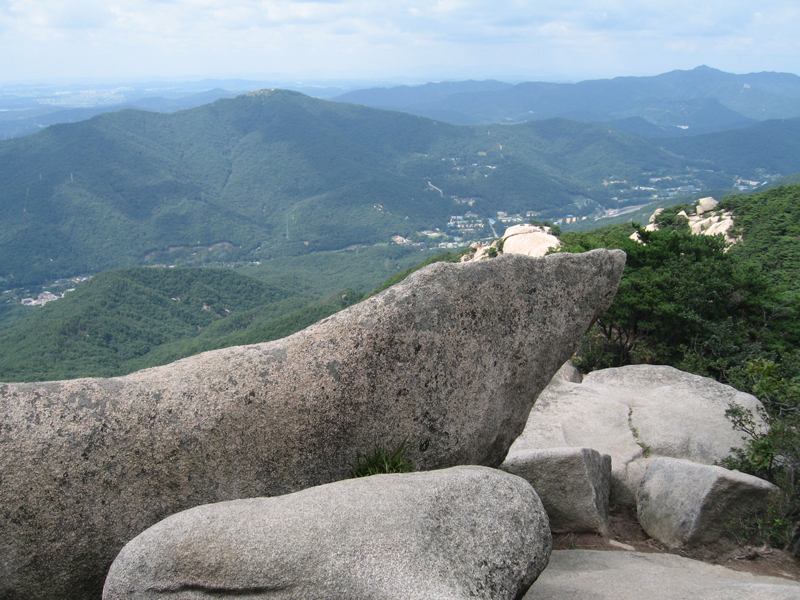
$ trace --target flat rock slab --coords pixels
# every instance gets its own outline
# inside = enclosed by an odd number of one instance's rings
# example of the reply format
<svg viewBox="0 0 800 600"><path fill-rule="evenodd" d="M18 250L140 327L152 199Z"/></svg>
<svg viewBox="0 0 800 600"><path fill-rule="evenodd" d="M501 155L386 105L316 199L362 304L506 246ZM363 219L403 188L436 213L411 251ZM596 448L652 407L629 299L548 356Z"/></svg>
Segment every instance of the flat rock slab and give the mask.
<svg viewBox="0 0 800 600"><path fill-rule="evenodd" d="M752 575L670 554L582 550L553 551L549 566L525 595L523 600L800 600L800 584L780 578Z"/></svg>
<svg viewBox="0 0 800 600"><path fill-rule="evenodd" d="M524 432L511 448L510 455L527 450L570 446L593 448L612 457L612 503L633 507L639 483L652 457L662 456L686 459L705 464L711 464L729 455L731 447L741 447L744 442L744 434L734 431L724 412L735 402L755 412L762 404L754 397L711 379L683 372L668 366L633 365L590 372L578 385L557 378L543 391L531 412Z"/></svg>
<svg viewBox="0 0 800 600"><path fill-rule="evenodd" d="M218 350L119 378L0 385L0 598L98 599L108 567L124 543L167 516L194 506L239 498L274 496L345 478L360 455L370 452L377 442L390 449L410 439L409 457L425 470L464 464L499 466L513 440L521 433L534 400L560 366L571 356L591 323L607 309L616 291L626 256L620 251L597 251L581 254L560 254L538 259L514 254L475 263L430 265L382 293L287 338L269 343Z"/></svg>
<svg viewBox="0 0 800 600"><path fill-rule="evenodd" d="M555 448L530 451L509 455L500 468L525 479L532 485L541 499L550 520L551 530L555 533L578 532L596 532L607 537L610 533L609 510L611 463L611 456L599 454L596 450L587 448Z"/></svg>
<svg viewBox="0 0 800 600"><path fill-rule="evenodd" d="M685 460L666 458L656 458L648 467L640 484L637 496L637 518L644 531L652 537L673 548L694 544L710 542L730 537L730 521L739 518L744 518L763 511L779 490L773 484L754 476L716 466L700 464Z"/></svg>
<svg viewBox="0 0 800 600"><path fill-rule="evenodd" d="M459 467L423 473L381 475L327 484L280 497L241 500L201 506L174 515L146 530L125 546L111 567L103 594L103 600L154 600L166 597L194 600L223 597L238 597L291 600L512 600L521 597L547 564L552 544L546 514L533 489L522 479L487 467Z"/></svg>

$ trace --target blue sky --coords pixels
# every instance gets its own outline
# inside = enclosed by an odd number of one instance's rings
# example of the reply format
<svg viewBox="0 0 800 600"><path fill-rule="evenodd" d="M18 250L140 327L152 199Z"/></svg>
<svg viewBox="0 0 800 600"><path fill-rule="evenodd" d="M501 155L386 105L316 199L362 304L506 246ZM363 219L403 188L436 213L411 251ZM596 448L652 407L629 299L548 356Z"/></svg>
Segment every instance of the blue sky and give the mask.
<svg viewBox="0 0 800 600"><path fill-rule="evenodd" d="M0 0L0 84L57 80L88 81L92 80L131 81L152 78L176 79L229 78L309 80L405 78L409 81L483 79L572 81L627 75L653 75L675 69L690 69L703 64L730 72L781 71L800 74L800 3L796 0L628 0L606 1L580 0L424 0L229 0Z"/></svg>

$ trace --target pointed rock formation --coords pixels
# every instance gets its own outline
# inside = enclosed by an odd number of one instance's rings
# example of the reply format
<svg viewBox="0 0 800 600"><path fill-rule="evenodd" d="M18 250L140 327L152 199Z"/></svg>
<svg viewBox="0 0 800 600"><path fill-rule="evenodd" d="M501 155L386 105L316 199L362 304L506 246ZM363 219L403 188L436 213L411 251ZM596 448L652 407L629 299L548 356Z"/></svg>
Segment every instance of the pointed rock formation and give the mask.
<svg viewBox="0 0 800 600"><path fill-rule="evenodd" d="M410 439L409 457L425 470L464 464L498 466L523 427L535 399L561 365L571 356L591 323L607 309L615 294L625 261L623 252L599 250L583 254L557 254L541 259L512 255L472 263L431 265L384 292L280 341L213 351L119 378L0 385L0 524L0 598L98 599L108 567L124 543L161 519L193 506L235 499L279 495L346 478L355 460L379 443L389 448Z"/></svg>

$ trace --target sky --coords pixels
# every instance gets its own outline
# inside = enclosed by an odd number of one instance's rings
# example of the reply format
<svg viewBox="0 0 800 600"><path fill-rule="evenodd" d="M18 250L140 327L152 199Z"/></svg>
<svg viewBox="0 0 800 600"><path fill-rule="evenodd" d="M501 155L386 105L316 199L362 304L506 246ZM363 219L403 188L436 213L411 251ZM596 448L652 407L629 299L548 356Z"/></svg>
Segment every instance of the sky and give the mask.
<svg viewBox="0 0 800 600"><path fill-rule="evenodd" d="M197 80L206 78L317 81L340 80L401 80L411 82L474 79L573 81L629 75L642 76L706 65L736 74L763 71L800 73L800 4L797 0L491 0L0 0L0 84L57 81L135 81L164 79Z"/></svg>

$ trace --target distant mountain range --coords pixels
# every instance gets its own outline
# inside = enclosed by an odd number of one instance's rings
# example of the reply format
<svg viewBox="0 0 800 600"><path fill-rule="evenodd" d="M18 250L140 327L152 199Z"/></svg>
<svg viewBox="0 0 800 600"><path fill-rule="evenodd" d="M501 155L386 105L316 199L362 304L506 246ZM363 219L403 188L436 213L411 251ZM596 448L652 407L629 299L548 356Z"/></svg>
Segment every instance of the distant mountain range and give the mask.
<svg viewBox="0 0 800 600"><path fill-rule="evenodd" d="M102 114L78 123L53 125L36 134L0 142L0 285L5 289L73 275L142 264L209 264L235 260L255 261L364 244L386 243L392 236L420 237L423 230L446 229L451 216L473 214L475 220L485 220L501 211L546 219L569 213L587 215L604 208L648 202L658 190L731 189L741 177L759 181L765 174L786 175L800 171L800 120L768 121L725 132L650 142L605 124L595 125L559 118L509 125L458 126L409 114L317 99L286 90L264 90L168 114L131 109Z"/></svg>
<svg viewBox="0 0 800 600"><path fill-rule="evenodd" d="M359 89L343 93L342 89L353 89L354 82L347 82L347 87L301 86L288 88L316 97L405 112L460 125L495 123L516 123L557 117L591 123L606 123L624 131L648 138L694 135L748 126L762 120L800 117L800 77L787 73L757 73L737 75L702 66L688 71L678 70L652 77L622 77L606 80L589 80L571 84L536 82L513 84L494 80L444 82ZM199 82L135 84L89 90L70 85L64 90L52 86L0 89L0 138L5 139L34 133L49 125L86 119L98 114L130 108L167 112L191 108L253 90L276 87L275 83L241 80L208 80Z"/></svg>
<svg viewBox="0 0 800 600"><path fill-rule="evenodd" d="M786 73L759 73L737 75L702 66L690 71L678 70L652 77L622 77L606 80L592 80L571 84L531 82L512 85L494 81L427 84L413 87L403 86L353 91L337 96L336 100L401 111L457 124L514 123L558 117L592 123L608 123L620 129L646 137L693 135L749 126L757 121L800 117L800 76Z"/></svg>

